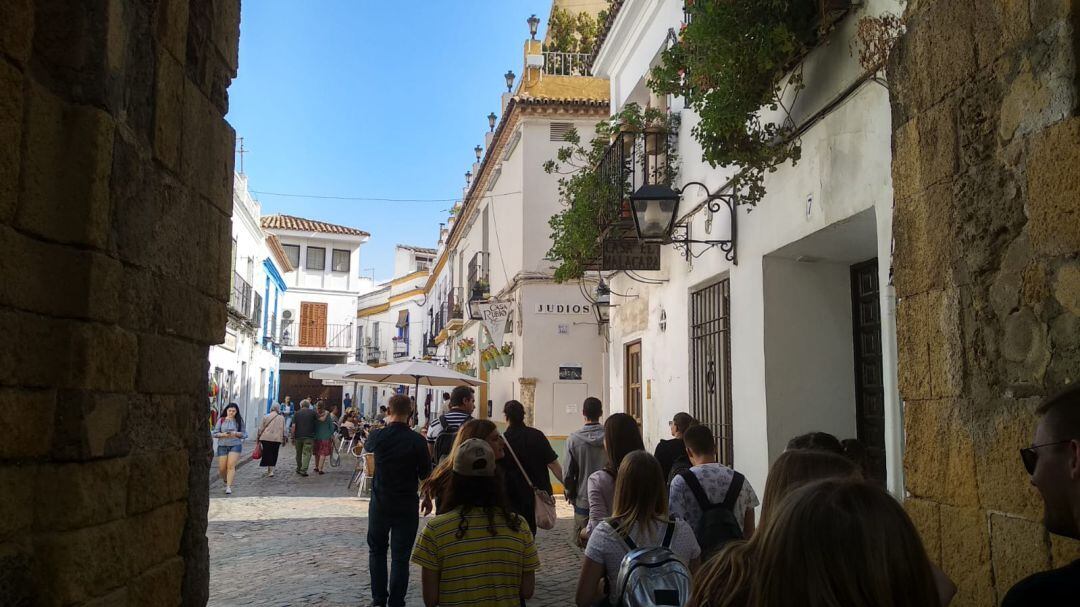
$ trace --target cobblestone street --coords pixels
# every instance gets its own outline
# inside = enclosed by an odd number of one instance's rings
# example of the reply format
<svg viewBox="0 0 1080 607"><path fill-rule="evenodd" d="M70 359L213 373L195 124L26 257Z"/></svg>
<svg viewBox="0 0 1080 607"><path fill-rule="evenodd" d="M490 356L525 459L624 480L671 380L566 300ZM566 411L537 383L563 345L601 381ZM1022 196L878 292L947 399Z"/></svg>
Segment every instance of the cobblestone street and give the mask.
<svg viewBox="0 0 1080 607"><path fill-rule="evenodd" d="M274 479L265 477L256 461L239 468L232 496L224 496L222 483L212 476L208 534L210 554L210 606L244 605L370 605L370 595L366 538L368 501L346 488L352 465L351 458L344 458L340 468L331 468L324 476L299 477L293 472L292 447L284 447ZM527 603L531 606L564 606L572 603L582 552L568 542L573 512L560 500L559 521L554 531L540 531L537 540L542 566L537 575L537 596ZM407 605L422 605L418 568L412 567Z"/></svg>

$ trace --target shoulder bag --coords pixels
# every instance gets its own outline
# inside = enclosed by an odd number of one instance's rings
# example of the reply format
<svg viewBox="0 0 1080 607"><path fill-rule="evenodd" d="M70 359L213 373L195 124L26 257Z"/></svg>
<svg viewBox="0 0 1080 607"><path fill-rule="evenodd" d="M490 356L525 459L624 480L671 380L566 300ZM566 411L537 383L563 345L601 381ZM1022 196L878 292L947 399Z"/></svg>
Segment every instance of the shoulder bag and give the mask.
<svg viewBox="0 0 1080 607"><path fill-rule="evenodd" d="M529 476L526 472L509 443L504 436L500 435L502 439L526 481L534 493L534 505L536 524L538 528L548 530L553 529L557 518L554 499L548 492L538 488L533 484Z"/></svg>

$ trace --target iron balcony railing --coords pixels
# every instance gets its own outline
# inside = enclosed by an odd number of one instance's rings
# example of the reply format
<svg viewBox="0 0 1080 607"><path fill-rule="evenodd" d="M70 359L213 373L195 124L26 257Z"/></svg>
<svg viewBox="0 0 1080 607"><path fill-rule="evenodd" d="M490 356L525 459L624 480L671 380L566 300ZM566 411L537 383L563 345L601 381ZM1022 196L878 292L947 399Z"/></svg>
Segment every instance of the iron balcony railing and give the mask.
<svg viewBox="0 0 1080 607"><path fill-rule="evenodd" d="M291 322L283 324L281 343L284 347L323 349L348 350L353 349L354 325L350 324L337 324L306 322Z"/></svg>
<svg viewBox="0 0 1080 607"><path fill-rule="evenodd" d="M253 292L253 298L251 320L252 324L256 327L260 327L262 325L263 305L263 297L257 292Z"/></svg>
<svg viewBox="0 0 1080 607"><path fill-rule="evenodd" d="M665 130L650 128L643 132L624 131L618 134L608 148L596 168L605 189L604 195L608 201L598 219L603 229L611 226L632 227L632 218L629 200L631 194L643 185L672 182L677 168L668 162L668 151L674 149L673 134Z"/></svg>
<svg viewBox="0 0 1080 607"><path fill-rule="evenodd" d="M394 338L393 343L393 355L395 359L404 358L409 357L409 341L404 338Z"/></svg>
<svg viewBox="0 0 1080 607"><path fill-rule="evenodd" d="M468 265L468 282L467 282L470 299L477 299L490 291L489 274L489 270L490 256L488 252L481 251L474 254Z"/></svg>
<svg viewBox="0 0 1080 607"><path fill-rule="evenodd" d="M569 76L591 76L591 55L587 53L579 53L548 51L543 53L543 73L548 75Z"/></svg>
<svg viewBox="0 0 1080 607"><path fill-rule="evenodd" d="M367 364L374 364L386 362L385 354L378 346L368 346L366 349L366 355L364 359Z"/></svg>
<svg viewBox="0 0 1080 607"><path fill-rule="evenodd" d="M249 318L251 314L251 303L253 292L252 286L238 273L234 272L233 281L230 295L229 304L233 311L246 318Z"/></svg>

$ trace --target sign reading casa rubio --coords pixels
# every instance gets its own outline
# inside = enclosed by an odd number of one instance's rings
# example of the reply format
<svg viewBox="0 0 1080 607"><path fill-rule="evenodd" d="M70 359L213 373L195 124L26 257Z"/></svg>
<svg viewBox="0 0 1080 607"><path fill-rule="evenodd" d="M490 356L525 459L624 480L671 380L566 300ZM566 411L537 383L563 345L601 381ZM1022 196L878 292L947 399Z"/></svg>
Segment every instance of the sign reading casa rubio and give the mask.
<svg viewBox="0 0 1080 607"><path fill-rule="evenodd" d="M512 304L508 301L503 301L491 300L487 302L475 304L479 309L482 324L487 331L490 338L495 345L501 347L503 342L503 338L512 310Z"/></svg>
<svg viewBox="0 0 1080 607"><path fill-rule="evenodd" d="M592 314L592 304L566 304L538 303L535 307L535 314L586 315Z"/></svg>

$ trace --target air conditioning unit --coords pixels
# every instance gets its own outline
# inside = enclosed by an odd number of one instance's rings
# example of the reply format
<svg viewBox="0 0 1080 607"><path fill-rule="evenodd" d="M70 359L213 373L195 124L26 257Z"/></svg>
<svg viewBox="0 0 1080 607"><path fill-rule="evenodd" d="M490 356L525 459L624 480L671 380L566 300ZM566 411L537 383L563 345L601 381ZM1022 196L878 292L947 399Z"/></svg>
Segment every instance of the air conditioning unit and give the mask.
<svg viewBox="0 0 1080 607"><path fill-rule="evenodd" d="M283 324L288 324L292 323L295 319L296 314L294 310L287 309L282 312L281 316Z"/></svg>

